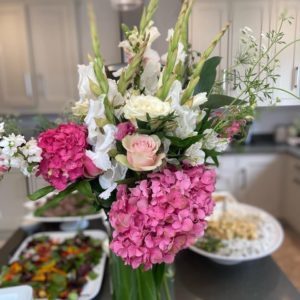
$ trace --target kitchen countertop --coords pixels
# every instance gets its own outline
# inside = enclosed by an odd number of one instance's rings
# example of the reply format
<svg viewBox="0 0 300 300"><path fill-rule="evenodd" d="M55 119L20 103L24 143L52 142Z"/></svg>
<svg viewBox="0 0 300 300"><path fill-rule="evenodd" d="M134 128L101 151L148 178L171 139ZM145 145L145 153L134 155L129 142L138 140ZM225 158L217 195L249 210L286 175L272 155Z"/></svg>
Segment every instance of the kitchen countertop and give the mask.
<svg viewBox="0 0 300 300"><path fill-rule="evenodd" d="M216 264L205 258L189 250L185 250L180 252L176 259L175 294L177 300L222 300L226 299L235 300L295 300L300 299L300 295L296 289L270 256L262 259L233 266L224 266ZM53 231L58 230L58 224L38 224L35 226L27 229L21 228L17 230L0 251L0 266L7 263L10 257L19 246L22 241L30 234L43 231ZM111 299L109 289L108 267L106 267L105 274L102 287L100 292L94 300L107 300ZM92 221L90 228L95 229L103 228L99 221Z"/></svg>
<svg viewBox="0 0 300 300"><path fill-rule="evenodd" d="M243 146L229 147L229 149L224 153L225 155L236 154L270 154L274 153L285 154L289 154L297 158L300 158L300 147L286 145L270 144L257 144L255 145L249 145Z"/></svg>

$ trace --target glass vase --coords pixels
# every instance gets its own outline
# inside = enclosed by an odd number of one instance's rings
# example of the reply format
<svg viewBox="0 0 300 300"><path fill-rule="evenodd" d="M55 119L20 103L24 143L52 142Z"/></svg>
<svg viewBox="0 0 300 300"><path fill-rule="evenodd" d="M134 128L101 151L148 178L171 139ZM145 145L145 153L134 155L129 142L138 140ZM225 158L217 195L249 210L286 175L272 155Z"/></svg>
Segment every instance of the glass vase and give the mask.
<svg viewBox="0 0 300 300"><path fill-rule="evenodd" d="M129 266L124 265L123 261L112 253L110 255L110 270L112 289L112 299L115 300L174 300L174 266L165 264L154 265L152 269L148 271L144 271L143 268L133 269Z"/></svg>

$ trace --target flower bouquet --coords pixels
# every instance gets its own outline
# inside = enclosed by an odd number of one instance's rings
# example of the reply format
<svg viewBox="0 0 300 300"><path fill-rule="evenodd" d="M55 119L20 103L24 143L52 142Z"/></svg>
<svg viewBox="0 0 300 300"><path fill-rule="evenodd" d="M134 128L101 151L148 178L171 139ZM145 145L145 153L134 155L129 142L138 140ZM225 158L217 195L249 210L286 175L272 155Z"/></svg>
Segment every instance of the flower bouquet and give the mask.
<svg viewBox="0 0 300 300"><path fill-rule="evenodd" d="M257 102L262 92L265 98L271 98L271 91L277 87L268 82L269 77L276 81L275 73L278 53L273 51L283 38L280 31L273 31L267 36L269 48L262 49L247 30L243 32L242 52L252 58L238 63L246 65L237 87L240 96L233 98L217 92L222 84L216 80L220 57L209 57L230 25L226 25L196 61L187 40L188 22L193 0L184 0L174 31L170 30L168 36L168 52L162 59L150 46L160 35L152 20L159 0L152 0L144 10L139 27L130 28L122 26L126 40L120 43L128 59L128 65L114 74L116 79L109 79L105 71L93 14L90 10L91 30L94 57L90 57L90 64L79 66L79 90L80 100L73 106L73 121L42 132L36 140L32 139L26 142L23 136L5 133L4 122L0 127L0 171L2 175L11 168L19 168L26 175L42 176L50 185L28 196L32 200L36 200L56 190L56 195L43 209L55 206L68 194L78 191L93 199L97 208L105 210L111 229L110 243L111 255L111 271L114 299L161 299L161 295L167 299L171 298L168 283L168 265L173 263L176 255L179 251L190 246L203 235L206 227L206 218L213 212L214 204L211 195L215 188L216 175L214 167L218 165L218 156L225 151L234 136L242 137L248 121L252 119Z"/></svg>

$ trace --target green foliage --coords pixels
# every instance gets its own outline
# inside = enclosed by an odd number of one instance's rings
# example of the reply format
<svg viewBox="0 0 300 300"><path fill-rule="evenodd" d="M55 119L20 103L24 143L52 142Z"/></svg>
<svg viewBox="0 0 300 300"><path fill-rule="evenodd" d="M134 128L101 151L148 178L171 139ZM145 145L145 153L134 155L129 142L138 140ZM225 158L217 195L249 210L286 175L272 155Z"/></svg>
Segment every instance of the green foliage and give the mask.
<svg viewBox="0 0 300 300"><path fill-rule="evenodd" d="M56 189L52 186L47 186L45 187L40 189L33 193L29 195L28 196L29 199L33 201L37 200L49 194L49 193L54 191Z"/></svg>
<svg viewBox="0 0 300 300"><path fill-rule="evenodd" d="M235 106L247 104L245 103L247 102L240 100L236 99L236 98L224 95L220 95L212 94L208 97L208 101L202 105L202 108L215 109L216 109L231 105L237 105Z"/></svg>
<svg viewBox="0 0 300 300"><path fill-rule="evenodd" d="M194 94L196 94L206 92L208 96L209 95L214 85L216 79L217 73L217 67L218 67L220 63L222 58L217 56L211 58L206 61L205 62L202 70L200 75L200 79L196 87L195 86Z"/></svg>

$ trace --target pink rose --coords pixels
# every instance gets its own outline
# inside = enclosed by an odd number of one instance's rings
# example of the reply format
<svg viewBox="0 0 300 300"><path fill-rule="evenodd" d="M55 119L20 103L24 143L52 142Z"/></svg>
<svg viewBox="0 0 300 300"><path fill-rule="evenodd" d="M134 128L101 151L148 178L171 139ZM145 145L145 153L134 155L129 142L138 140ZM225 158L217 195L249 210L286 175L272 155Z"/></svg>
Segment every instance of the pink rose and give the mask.
<svg viewBox="0 0 300 300"><path fill-rule="evenodd" d="M84 176L87 178L93 178L101 174L102 172L102 170L95 166L95 165L91 159L87 156L85 155L84 159L83 157L84 172Z"/></svg>
<svg viewBox="0 0 300 300"><path fill-rule="evenodd" d="M139 134L135 134L133 135L128 135L123 139L122 143L123 147L127 150L127 156L123 155L117 155L116 160L125 165L129 168L135 171L148 171L152 170L156 168L162 164L162 160L165 156L165 153L157 154L161 144L161 142L157 135L151 135L151 136Z"/></svg>
<svg viewBox="0 0 300 300"><path fill-rule="evenodd" d="M134 125L129 121L128 122L124 122L117 125L117 131L115 135L116 140L121 141L122 141L125 136L133 134L136 132L136 129Z"/></svg>

